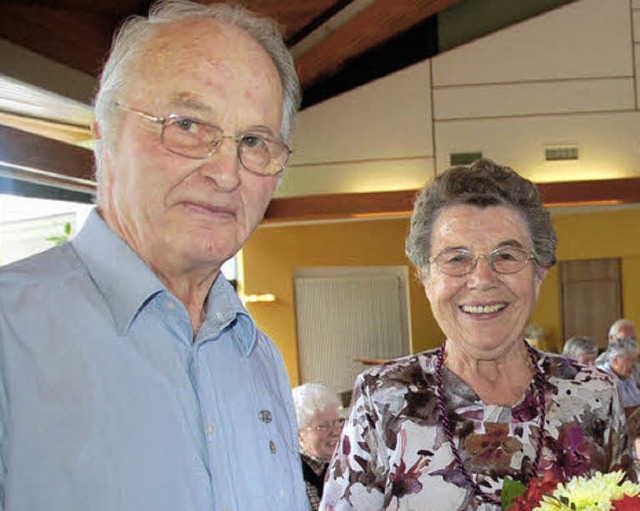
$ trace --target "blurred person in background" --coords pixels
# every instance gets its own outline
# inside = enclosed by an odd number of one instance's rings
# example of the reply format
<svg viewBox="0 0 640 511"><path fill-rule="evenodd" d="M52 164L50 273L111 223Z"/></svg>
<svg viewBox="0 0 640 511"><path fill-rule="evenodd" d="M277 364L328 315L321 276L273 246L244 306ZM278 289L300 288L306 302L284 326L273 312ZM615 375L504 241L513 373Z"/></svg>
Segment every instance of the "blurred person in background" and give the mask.
<svg viewBox="0 0 640 511"><path fill-rule="evenodd" d="M621 401L626 414L629 415L640 406L640 390L637 385L633 374L637 364L638 348L636 340L631 338L619 338L610 342L607 352L607 360L602 368L616 377Z"/></svg>
<svg viewBox="0 0 640 511"><path fill-rule="evenodd" d="M598 349L595 343L591 338L584 336L575 336L567 340L564 345L562 355L567 357L589 365L595 365L595 361L598 353Z"/></svg>
<svg viewBox="0 0 640 511"><path fill-rule="evenodd" d="M327 387L321 384L313 383L309 383L296 387L292 390L298 425L298 435L300 446L300 453L307 492L312 511L317 511L322 496L324 481L329 461L334 451L344 421L339 416L340 401L337 395Z"/></svg>

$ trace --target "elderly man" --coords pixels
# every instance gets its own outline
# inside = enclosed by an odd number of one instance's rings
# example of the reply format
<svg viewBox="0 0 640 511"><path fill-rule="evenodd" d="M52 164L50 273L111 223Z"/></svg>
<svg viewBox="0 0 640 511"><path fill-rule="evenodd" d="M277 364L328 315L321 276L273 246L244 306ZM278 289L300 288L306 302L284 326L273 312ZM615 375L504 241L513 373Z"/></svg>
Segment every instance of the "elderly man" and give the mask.
<svg viewBox="0 0 640 511"><path fill-rule="evenodd" d="M608 333L608 345L617 340L623 338L633 339L637 341L637 337L634 323L627 319L622 318L615 321L611 326ZM603 368L607 362L608 350L606 350L598 356L595 363L598 368ZM640 367L637 363L633 374L637 385L640 385Z"/></svg>
<svg viewBox="0 0 640 511"><path fill-rule="evenodd" d="M208 6L178 0L157 4L148 17L132 20L122 28L104 69L96 102L98 206L74 241L5 268L0 273L0 348L1 352L0 409L0 509L10 511L179 511L295 511L308 509L298 454L297 428L288 378L277 348L255 325L219 268L241 248L262 217L290 153L286 143L292 118L300 99L293 61L273 23L237 7L219 4Z"/></svg>
<svg viewBox="0 0 640 511"><path fill-rule="evenodd" d="M638 351L637 341L631 338L621 338L612 341L609 345L607 352L607 361L602 368L617 377L619 395L627 416L640 406L640 392L633 377L633 373L636 366Z"/></svg>

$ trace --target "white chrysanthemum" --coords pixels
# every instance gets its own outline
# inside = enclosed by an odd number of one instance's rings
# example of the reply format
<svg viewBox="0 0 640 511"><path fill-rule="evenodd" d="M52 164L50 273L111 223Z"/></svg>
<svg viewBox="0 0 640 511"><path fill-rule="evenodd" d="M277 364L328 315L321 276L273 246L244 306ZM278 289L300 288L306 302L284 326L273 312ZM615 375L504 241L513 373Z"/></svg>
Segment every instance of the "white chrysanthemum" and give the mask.
<svg viewBox="0 0 640 511"><path fill-rule="evenodd" d="M543 497L543 502L533 511L609 511L611 507L611 501L621 499L626 495L635 497L640 491L640 486L627 481L620 485L625 473L621 471L606 474L596 473L592 478L580 477L575 477L565 484L560 484L550 497ZM562 500L575 506L565 505Z"/></svg>

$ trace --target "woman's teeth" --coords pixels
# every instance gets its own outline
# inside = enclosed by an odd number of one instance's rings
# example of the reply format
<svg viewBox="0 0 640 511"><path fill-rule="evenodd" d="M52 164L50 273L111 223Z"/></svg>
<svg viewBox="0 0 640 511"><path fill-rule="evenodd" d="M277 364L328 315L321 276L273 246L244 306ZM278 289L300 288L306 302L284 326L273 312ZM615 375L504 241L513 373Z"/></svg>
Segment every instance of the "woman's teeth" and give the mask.
<svg viewBox="0 0 640 511"><path fill-rule="evenodd" d="M480 314L493 313L498 311L502 309L507 305L503 304L495 304L493 305L487 305L483 306L481 305L475 306L463 305L462 310L467 313L476 314Z"/></svg>

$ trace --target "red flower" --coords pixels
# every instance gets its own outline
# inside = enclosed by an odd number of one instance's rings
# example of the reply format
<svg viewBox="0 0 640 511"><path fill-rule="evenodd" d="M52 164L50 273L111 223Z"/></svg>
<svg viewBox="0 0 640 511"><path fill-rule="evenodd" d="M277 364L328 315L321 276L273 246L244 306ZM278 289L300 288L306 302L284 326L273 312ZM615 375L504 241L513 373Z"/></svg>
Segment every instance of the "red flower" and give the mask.
<svg viewBox="0 0 640 511"><path fill-rule="evenodd" d="M550 495L562 481L556 478L552 471L544 471L542 478L534 478L530 481L526 491L523 495L515 499L512 506L508 511L531 511L540 505L543 495ZM632 508L621 508L625 511Z"/></svg>
<svg viewBox="0 0 640 511"><path fill-rule="evenodd" d="M637 511L640 507L640 496L625 496L619 500L612 501L613 506L612 511Z"/></svg>

